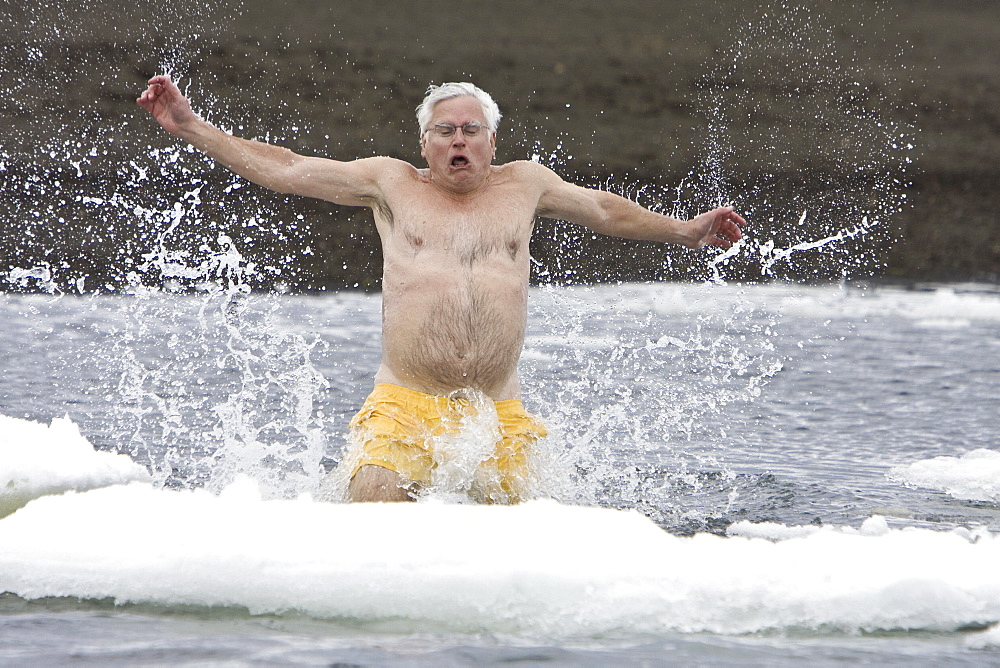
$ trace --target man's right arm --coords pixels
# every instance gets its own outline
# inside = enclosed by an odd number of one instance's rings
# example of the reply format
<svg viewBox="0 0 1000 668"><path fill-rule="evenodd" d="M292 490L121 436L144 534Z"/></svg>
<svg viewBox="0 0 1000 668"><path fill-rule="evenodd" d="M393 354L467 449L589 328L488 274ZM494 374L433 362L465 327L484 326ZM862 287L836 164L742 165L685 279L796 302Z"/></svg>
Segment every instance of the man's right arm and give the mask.
<svg viewBox="0 0 1000 668"><path fill-rule="evenodd" d="M137 100L137 104L150 112L165 130L189 143L238 175L261 186L280 192L318 198L349 206L371 206L380 196L378 181L379 170L384 167L385 158L374 158L345 162L299 155L286 148L231 136L198 117L176 85L167 75L158 75L149 80L147 89Z"/></svg>

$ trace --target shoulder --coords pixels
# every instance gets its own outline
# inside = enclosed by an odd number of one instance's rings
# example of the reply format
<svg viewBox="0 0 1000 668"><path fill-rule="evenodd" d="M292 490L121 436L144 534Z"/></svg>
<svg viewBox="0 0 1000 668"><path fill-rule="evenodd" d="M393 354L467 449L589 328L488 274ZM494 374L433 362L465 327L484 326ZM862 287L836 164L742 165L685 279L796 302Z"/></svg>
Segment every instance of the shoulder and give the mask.
<svg viewBox="0 0 1000 668"><path fill-rule="evenodd" d="M540 196L564 183L561 177L555 172L546 166L534 161L523 160L515 161L496 167L497 173L527 191L535 191Z"/></svg>
<svg viewBox="0 0 1000 668"><path fill-rule="evenodd" d="M324 176L328 179L338 181L346 181L358 184L378 184L390 179L417 174L417 170L407 162L390 157L372 157L343 161L318 157L304 157L297 161L296 168L304 180Z"/></svg>
<svg viewBox="0 0 1000 668"><path fill-rule="evenodd" d="M520 176L526 178L544 179L549 180L551 179L562 180L554 171L538 162L526 160L520 160L507 163L498 167L499 170L507 171L514 176Z"/></svg>
<svg viewBox="0 0 1000 668"><path fill-rule="evenodd" d="M383 199L400 188L405 188L408 184L426 180L420 170L408 162L390 157L379 156L356 159L350 163L352 169L361 181L370 182Z"/></svg>
<svg viewBox="0 0 1000 668"><path fill-rule="evenodd" d="M549 167L535 161L515 161L498 167L499 172L508 176L507 181L514 184L522 192L534 201L534 211L536 215L573 221L584 219L591 215L592 201L591 191L566 181ZM581 213L581 208L587 211Z"/></svg>
<svg viewBox="0 0 1000 668"><path fill-rule="evenodd" d="M375 207L384 205L387 195L401 187L409 180L416 181L419 177L418 170L405 161L386 157L373 157L346 161L340 161L323 158L307 158L297 161L291 181L293 185L286 192L324 199L342 205Z"/></svg>
<svg viewBox="0 0 1000 668"><path fill-rule="evenodd" d="M394 158L382 156L363 158L357 159L351 162L357 170L366 172L375 177L404 177L419 178L419 170L410 163Z"/></svg>

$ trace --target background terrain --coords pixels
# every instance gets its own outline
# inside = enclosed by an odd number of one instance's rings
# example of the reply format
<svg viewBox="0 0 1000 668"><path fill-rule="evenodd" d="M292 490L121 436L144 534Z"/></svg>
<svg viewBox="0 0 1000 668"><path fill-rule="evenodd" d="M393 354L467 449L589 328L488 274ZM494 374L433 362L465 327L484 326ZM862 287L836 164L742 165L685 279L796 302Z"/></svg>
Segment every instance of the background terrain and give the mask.
<svg viewBox="0 0 1000 668"><path fill-rule="evenodd" d="M270 193L234 182L226 173L183 151L133 104L148 77L165 69L179 76L200 113L237 134L270 140L301 152L344 159L386 153L420 164L414 110L429 83L470 79L493 94L505 115L498 143L498 161L537 157L576 182L617 190L647 205L681 213L732 201L752 220L748 234L760 248L770 240L779 247L865 228L820 251L802 251L769 273L799 280L883 277L905 280L997 280L1000 275L1000 165L1000 3L985 0L763 3L717 0L684 3L592 0L516 1L462 5L437 1L361 3L326 0L257 0L240 3L179 0L168 7L146 0L127 6L102 0L52 1L38 7L20 0L0 0L0 66L4 70L0 136L0 271L44 265L58 279L91 289L115 288L143 273L140 258L154 248L190 248L189 261L226 233L256 267L258 281L305 289L377 286L381 259L370 213ZM544 221L535 236L536 280L576 281L704 278L705 255L599 238L568 225ZM734 261L726 278L757 281L766 273L754 252Z"/></svg>

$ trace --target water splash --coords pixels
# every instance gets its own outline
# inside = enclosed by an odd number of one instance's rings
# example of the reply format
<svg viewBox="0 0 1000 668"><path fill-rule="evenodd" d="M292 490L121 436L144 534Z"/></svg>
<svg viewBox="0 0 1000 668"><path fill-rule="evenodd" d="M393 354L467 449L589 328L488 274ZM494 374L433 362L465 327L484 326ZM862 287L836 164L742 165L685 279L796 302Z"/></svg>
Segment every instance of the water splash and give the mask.
<svg viewBox="0 0 1000 668"><path fill-rule="evenodd" d="M892 110L902 107L880 64L865 61L855 44L843 44L853 20L878 21L876 16L834 15L828 6L804 3L763 10L748 6L743 20L733 20L727 40L697 80L696 106L705 122L700 163L674 186L609 178L600 186L682 220L713 207L732 204L750 221L743 240L730 249L686 254L675 268L671 255L664 260L664 273L705 280L703 299L715 300L711 287L731 281L811 280L867 277L879 270L882 252L893 239L892 217L906 206L907 177L915 147L915 130ZM550 291L552 318L541 315L557 340L574 342L575 352L559 354L529 339L528 375L539 382L532 395L556 425L557 448L566 448L575 469L568 482L555 482L556 495L591 503L639 508L665 526L712 530L713 508L732 508L743 495L761 493L768 483L735 474L725 464L726 424L732 413L750 405L783 366L783 353L773 347L773 336L781 327L780 315L722 302L718 311L700 314L689 329L678 329L652 305L648 314L607 313L596 316L608 322L608 332L593 332L594 301L563 291ZM558 258L534 268L540 282L574 279ZM559 141L554 150L537 147L535 158L557 169L570 164ZM635 301L631 288L622 286L623 304ZM770 133L779 118L781 132Z"/></svg>
<svg viewBox="0 0 1000 668"><path fill-rule="evenodd" d="M272 324L281 298L256 294L263 287L279 292L299 275L295 259L313 251L298 242L304 216L291 216L272 199L231 174L222 174L210 159L162 134L133 102L145 76L169 71L220 127L229 128L246 104L225 105L197 87L212 88L224 72L189 78L240 4L180 0L167 7L145 0L110 11L107 3L85 0L71 6L61 2L10 6L14 21L0 25L0 67L17 75L3 84L7 105L20 110L5 127L0 156L0 178L8 195L1 203L0 280L7 291L46 292L58 298L73 293L116 293L122 295L103 389L114 413L109 441L148 467L161 485L221 489L240 475L251 474L267 496L291 496L315 487L326 451L327 424L317 404L328 384L312 360L328 344L314 335L293 334ZM53 81L63 81L58 101L51 100ZM99 92L100 99L77 99L83 90Z"/></svg>
<svg viewBox="0 0 1000 668"><path fill-rule="evenodd" d="M693 200L709 206L733 203L752 221L740 253L724 253L709 262L714 276L727 264L728 272L753 281L753 274L811 280L869 276L882 266L882 255L894 239L893 216L906 207L908 177L916 142L914 129L906 117L906 103L894 98L898 83L889 79L887 63L865 61L855 27L860 23L884 21L875 10L852 9L836 17L831 7L800 2L767 9L734 25L729 46L722 49L716 65L700 80L699 105L709 122L704 164L684 183ZM772 132L776 122L784 124L780 131Z"/></svg>
<svg viewBox="0 0 1000 668"><path fill-rule="evenodd" d="M315 487L322 472L321 462L326 450L326 424L315 404L328 383L311 358L327 344L321 339L281 330L271 323L280 305L279 297L252 296L244 283L231 283L223 289L213 282L209 291L201 297L136 286L124 312L124 328L116 342L116 359L120 374L115 401L117 439L127 451L150 468L160 483L172 486L205 486L218 492L240 475L253 477L268 497L287 497ZM244 270L234 249L220 254L217 269L230 277Z"/></svg>
<svg viewBox="0 0 1000 668"><path fill-rule="evenodd" d="M654 267L653 251L596 245L573 229L553 228L563 248L537 268L537 281L579 282L580 276L562 269L571 264L593 265L593 276L616 279L615 267L586 259L589 246L624 257L626 274L654 278L755 282L775 280L813 281L867 278L879 272L896 235L895 216L908 206L907 189L916 149L915 108L900 92L905 82L893 80L898 63L866 60L862 33L888 40L891 21L876 8L833 8L827 3L805 2L765 8L748 4L726 26L727 31L701 73L691 76L692 123L697 124L699 162L677 177L635 179L626 173L607 175L607 170L589 164L583 171L606 174L588 185L618 193L653 210L685 220L714 207L732 204L750 221L743 242L731 250L672 251L664 253L660 268ZM573 178L574 165L561 136L531 148L534 158Z"/></svg>
<svg viewBox="0 0 1000 668"><path fill-rule="evenodd" d="M748 304L736 289L707 283L700 286L664 285L545 289L534 298L532 319L539 324L530 330L524 359L525 377L530 379L529 400L550 423L549 456L554 466L545 482L556 498L593 504L640 508L666 527L683 522L709 522L712 503L693 503L693 499L708 496L719 497L724 507L735 502L744 483L725 466L726 424L759 396L770 379L783 369L783 354L773 346L781 317Z"/></svg>

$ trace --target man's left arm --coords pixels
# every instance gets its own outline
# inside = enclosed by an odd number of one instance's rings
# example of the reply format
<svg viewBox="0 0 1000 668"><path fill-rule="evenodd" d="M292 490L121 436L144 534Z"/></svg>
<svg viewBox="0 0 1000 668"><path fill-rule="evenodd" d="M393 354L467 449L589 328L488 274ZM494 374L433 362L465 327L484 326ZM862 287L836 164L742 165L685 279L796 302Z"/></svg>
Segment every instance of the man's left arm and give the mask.
<svg viewBox="0 0 1000 668"><path fill-rule="evenodd" d="M696 249L709 244L728 249L742 237L740 228L747 223L731 206L719 207L686 221L653 212L632 201L610 192L585 188L563 181L555 172L541 165L536 165L538 182L543 187L536 213L541 216L566 220L583 226L597 233L624 238L672 243Z"/></svg>

